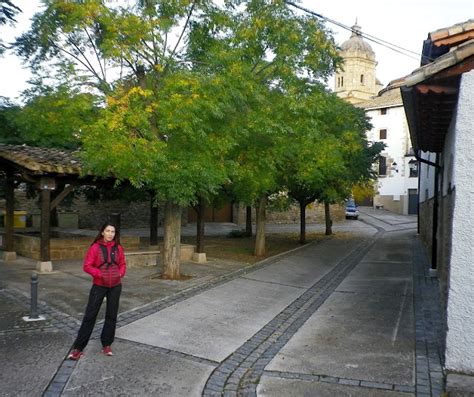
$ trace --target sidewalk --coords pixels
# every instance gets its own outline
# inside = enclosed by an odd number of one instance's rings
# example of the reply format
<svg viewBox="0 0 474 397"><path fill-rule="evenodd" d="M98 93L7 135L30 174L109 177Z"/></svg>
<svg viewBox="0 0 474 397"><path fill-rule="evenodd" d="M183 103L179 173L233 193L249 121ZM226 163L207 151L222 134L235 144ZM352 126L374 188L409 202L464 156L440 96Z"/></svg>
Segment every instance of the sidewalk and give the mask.
<svg viewBox="0 0 474 397"><path fill-rule="evenodd" d="M23 258L13 265L0 264L0 365L1 395L42 396L126 395L193 396L249 395L274 396L440 396L442 386L442 374L439 359L432 350L436 345L436 321L435 280L424 276L425 261L416 237L416 218L394 215L382 210L361 209L360 221L349 221L334 225L334 229L353 230L346 239L329 239L321 243L309 245L249 267L238 263L183 264L184 273L193 275L192 280L178 282L150 279L150 274L156 269L130 268L124 288L113 358L101 355L98 338L92 339L79 363L64 360L76 334L90 285L89 277L81 272L80 263L69 261L56 265L54 274L40 277L40 313L48 317L45 322L25 323L20 317L28 314L28 278L35 264ZM299 225L274 225L272 230L286 230Z"/></svg>

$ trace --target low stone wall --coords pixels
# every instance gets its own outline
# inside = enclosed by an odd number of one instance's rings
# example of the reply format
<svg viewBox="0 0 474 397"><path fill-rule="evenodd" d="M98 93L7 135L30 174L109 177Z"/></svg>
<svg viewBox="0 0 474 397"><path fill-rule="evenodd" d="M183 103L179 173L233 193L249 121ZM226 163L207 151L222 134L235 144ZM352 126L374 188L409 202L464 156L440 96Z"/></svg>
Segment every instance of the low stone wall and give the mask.
<svg viewBox="0 0 474 397"><path fill-rule="evenodd" d="M187 244L180 244L181 249L180 256L180 260L184 262L189 261L191 261L196 248L195 245ZM161 243L158 247L161 252L163 253L163 246Z"/></svg>
<svg viewBox="0 0 474 397"><path fill-rule="evenodd" d="M91 244L92 240L91 236L83 237L73 236L69 237L50 238L50 260L83 259L86 252ZM40 240L39 236L32 236L24 234L14 234L14 246L17 254L23 256L37 260L40 260ZM121 238L121 242L125 250L138 251L140 242L138 236L126 236Z"/></svg>
<svg viewBox="0 0 474 397"><path fill-rule="evenodd" d="M161 251L125 251L125 257L126 263L128 268L138 267L157 266L158 256Z"/></svg>

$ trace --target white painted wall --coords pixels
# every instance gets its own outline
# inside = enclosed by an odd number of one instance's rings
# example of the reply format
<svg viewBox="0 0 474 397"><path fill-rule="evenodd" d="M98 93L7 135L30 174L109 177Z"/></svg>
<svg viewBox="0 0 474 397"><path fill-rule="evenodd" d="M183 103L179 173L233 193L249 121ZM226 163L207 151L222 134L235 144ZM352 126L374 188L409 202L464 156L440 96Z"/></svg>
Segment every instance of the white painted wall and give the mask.
<svg viewBox="0 0 474 397"><path fill-rule="evenodd" d="M408 194L408 189L418 189L418 179L409 177L410 172L407 162L415 157L406 157L407 152L411 147L411 143L409 135L409 131L406 119L404 107L401 103L400 106L395 106L387 108L387 114L381 115L380 108L374 109L366 110L366 115L370 117L373 127L367 136L369 141L380 141L385 143L386 147L382 153L386 157L397 163L398 173L394 170L390 170L391 163L387 163L387 176L378 178L378 189L380 195L388 196L393 195L395 200L399 196L404 196ZM380 129L387 129L387 139L383 140L379 140L379 133Z"/></svg>
<svg viewBox="0 0 474 397"><path fill-rule="evenodd" d="M422 202L426 201L434 197L434 182L435 170L433 166L428 165L424 163L420 163L420 184L419 201ZM425 159L433 163L437 162L435 153L425 152L421 152L421 158Z"/></svg>
<svg viewBox="0 0 474 397"><path fill-rule="evenodd" d="M450 263L450 271L447 312L446 368L450 371L474 374L474 227L474 175L471 170L474 163L474 93L474 70L462 75L457 111L456 122L454 127L455 137L454 143L456 156L453 157L453 180L455 184L455 200L452 233L452 249ZM446 146L446 156L450 156L449 150L453 151L454 147ZM449 139L446 143L450 145Z"/></svg>

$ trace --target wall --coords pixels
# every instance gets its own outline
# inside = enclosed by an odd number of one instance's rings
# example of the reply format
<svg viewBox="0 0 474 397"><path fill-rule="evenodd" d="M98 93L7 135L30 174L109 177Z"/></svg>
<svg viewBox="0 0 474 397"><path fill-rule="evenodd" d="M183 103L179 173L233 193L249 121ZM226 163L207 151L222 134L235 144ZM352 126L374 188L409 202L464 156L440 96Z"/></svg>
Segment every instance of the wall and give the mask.
<svg viewBox="0 0 474 397"><path fill-rule="evenodd" d="M50 239L50 256L52 260L83 259L86 252L94 238L92 237L65 236ZM39 236L35 236L20 234L15 234L14 237L15 250L19 255L38 260L40 259L40 240ZM137 251L139 248L140 238L137 236L127 236L121 238L121 242L125 249L131 251Z"/></svg>
<svg viewBox="0 0 474 397"><path fill-rule="evenodd" d="M268 223L300 223L300 213L299 206L293 205L286 211L277 211L267 210L267 216L266 218ZM312 203L307 206L306 209L305 218L307 223L325 223L324 204ZM234 222L240 225L245 225L246 221L246 206L234 204L233 210L234 218ZM336 204L330 206L331 217L334 222L342 221L345 217L345 206ZM255 222L255 210L253 207L252 212L252 221Z"/></svg>
<svg viewBox="0 0 474 397"><path fill-rule="evenodd" d="M369 141L386 143L386 147L381 154L387 158L387 176L379 176L377 185L378 193L374 198L374 205L383 205L385 209L402 214L408 214L408 189L418 189L418 178L414 177L410 177L410 170L408 164L409 160L415 157L406 155L411 148L411 142L409 136L409 132L404 109L400 100L400 105L393 106L386 108L386 114L381 114L380 108L366 110L366 115L370 117L373 128L366 134ZM380 129L387 129L387 139L380 139ZM395 161L397 163L396 170L391 167Z"/></svg>
<svg viewBox="0 0 474 397"><path fill-rule="evenodd" d="M474 204L474 177L472 173L472 165L474 161L474 136L473 132L474 118L474 70L462 75L459 94L455 128L455 156L453 156L453 180L456 200L454 204L452 227L452 238L447 309L447 323L448 329L446 341L446 368L450 371L474 374L474 268L473 264L474 252L473 238L474 234L474 220L473 216ZM446 153L447 158L450 158L450 153Z"/></svg>

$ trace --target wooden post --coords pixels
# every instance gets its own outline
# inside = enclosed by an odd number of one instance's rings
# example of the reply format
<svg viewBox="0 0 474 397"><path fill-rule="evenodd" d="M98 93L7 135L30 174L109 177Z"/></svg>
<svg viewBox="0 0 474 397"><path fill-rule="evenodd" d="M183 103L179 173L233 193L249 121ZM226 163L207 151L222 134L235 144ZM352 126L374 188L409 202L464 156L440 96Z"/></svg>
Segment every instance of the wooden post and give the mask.
<svg viewBox="0 0 474 397"><path fill-rule="evenodd" d="M196 253L204 253L204 232L205 228L204 217L204 210L205 208L202 197L199 197L197 205L195 207L197 213L196 236Z"/></svg>
<svg viewBox="0 0 474 397"><path fill-rule="evenodd" d="M48 189L41 189L41 213L40 236L40 262L46 262L50 261L50 213L51 191Z"/></svg>
<svg viewBox="0 0 474 397"><path fill-rule="evenodd" d="M50 222L51 202L51 191L56 189L56 180L51 177L41 177L38 187L41 193L41 213L40 236L40 259L37 265L37 270L41 272L51 272L53 269L50 254L50 236L51 226Z"/></svg>
<svg viewBox="0 0 474 397"><path fill-rule="evenodd" d="M150 246L157 246L158 244L158 209L154 204L154 198L152 195L150 202Z"/></svg>
<svg viewBox="0 0 474 397"><path fill-rule="evenodd" d="M119 213L112 213L110 216L110 222L115 225L116 231L118 233L120 233L121 229L121 214Z"/></svg>
<svg viewBox="0 0 474 397"><path fill-rule="evenodd" d="M299 241L301 245L306 243L306 217L305 213L306 207L306 201L303 199L299 202L300 206L300 237Z"/></svg>
<svg viewBox="0 0 474 397"><path fill-rule="evenodd" d="M251 237L252 235L252 207L250 206L246 206L246 236Z"/></svg>
<svg viewBox="0 0 474 397"><path fill-rule="evenodd" d="M5 250L4 255L4 261L12 261L16 260L16 253L14 247L14 236L13 238L14 230L14 182L13 175L11 171L7 171L6 186L5 199L6 197L6 210L4 218L5 228L5 239L4 246Z"/></svg>

